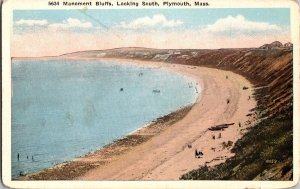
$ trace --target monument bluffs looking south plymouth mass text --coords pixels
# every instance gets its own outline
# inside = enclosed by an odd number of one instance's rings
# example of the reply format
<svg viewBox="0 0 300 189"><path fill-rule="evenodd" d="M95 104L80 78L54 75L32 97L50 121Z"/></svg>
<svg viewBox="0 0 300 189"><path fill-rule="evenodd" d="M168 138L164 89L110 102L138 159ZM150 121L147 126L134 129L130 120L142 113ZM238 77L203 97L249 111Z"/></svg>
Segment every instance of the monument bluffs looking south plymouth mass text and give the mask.
<svg viewBox="0 0 300 189"><path fill-rule="evenodd" d="M64 2L56 1L48 1L48 6L65 6L69 7L78 6L117 6L122 7L120 6L127 7L137 7L141 6L146 7L156 6L157 7L161 6L166 7L182 7L201 6L209 6L209 3L207 2L196 1L192 2L184 1L186 2L170 1L165 1L161 2L153 1L140 1L142 2L134 1L118 1L114 2L108 1L94 1L96 2L88 1L80 1L74 2L62 1Z"/></svg>

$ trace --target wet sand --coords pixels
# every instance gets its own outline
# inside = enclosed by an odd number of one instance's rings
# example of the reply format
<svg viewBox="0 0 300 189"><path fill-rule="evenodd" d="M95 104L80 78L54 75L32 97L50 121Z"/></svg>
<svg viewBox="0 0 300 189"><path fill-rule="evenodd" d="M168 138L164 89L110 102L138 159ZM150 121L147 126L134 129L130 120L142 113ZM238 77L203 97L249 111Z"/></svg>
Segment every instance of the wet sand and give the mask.
<svg viewBox="0 0 300 189"><path fill-rule="evenodd" d="M249 111L256 107L255 99L249 97L253 92L252 84L240 75L231 72L210 68L164 63L140 61L133 60L103 59L106 61L112 61L129 64L135 64L160 69L166 69L174 71L192 78L200 85L202 89L201 96L193 106L184 108L160 119L147 127L143 127L126 137L111 144L96 152L74 160L66 164L60 165L42 172L26 176L25 179L41 180L63 180L67 179L84 180L178 180L182 174L204 165L211 166L221 163L233 155L230 150L236 141L254 124L255 118L254 113ZM228 123L235 123L224 130L214 131L208 130L213 126ZM195 158L195 149L203 152L202 158ZM250 88L246 90L243 90L244 85Z"/></svg>

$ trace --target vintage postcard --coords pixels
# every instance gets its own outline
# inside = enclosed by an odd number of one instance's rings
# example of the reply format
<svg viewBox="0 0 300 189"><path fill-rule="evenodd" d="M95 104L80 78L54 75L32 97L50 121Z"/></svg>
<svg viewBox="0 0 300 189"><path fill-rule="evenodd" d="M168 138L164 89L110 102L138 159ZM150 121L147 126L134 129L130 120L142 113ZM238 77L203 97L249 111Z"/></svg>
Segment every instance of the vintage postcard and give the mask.
<svg viewBox="0 0 300 189"><path fill-rule="evenodd" d="M14 188L217 188L287 188L297 185L299 178L299 7L297 1L288 0L278 1L193 1L172 0L140 1L107 0L103 1L74 0L35 1L5 0L2 9L2 85L2 139L2 178L4 185Z"/></svg>

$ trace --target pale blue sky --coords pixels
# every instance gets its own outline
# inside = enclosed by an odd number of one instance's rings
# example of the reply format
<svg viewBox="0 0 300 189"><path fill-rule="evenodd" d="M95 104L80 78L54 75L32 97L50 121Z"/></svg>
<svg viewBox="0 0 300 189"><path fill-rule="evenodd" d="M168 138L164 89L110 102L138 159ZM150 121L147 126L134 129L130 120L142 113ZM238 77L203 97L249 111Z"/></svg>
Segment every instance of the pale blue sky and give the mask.
<svg viewBox="0 0 300 189"><path fill-rule="evenodd" d="M48 55L54 55L83 50L103 49L134 46L156 48L185 48L189 49L202 48L208 49L223 48L238 48L255 47L275 41L288 42L291 40L290 27L290 9L286 8L231 8L179 9L167 8L169 9L134 9L78 10L14 10L14 20L13 53L17 56L28 56L29 53L33 56ZM24 48L30 44L31 48Z"/></svg>
<svg viewBox="0 0 300 189"><path fill-rule="evenodd" d="M265 22L277 25L283 28L290 28L290 18L289 9L279 8L268 8L264 9L260 8L255 8L251 9L247 8L234 8L227 9L222 9L147 9L120 9L116 10L112 9L108 10L86 10L87 16L78 10L14 10L14 22L15 22L21 19L39 20L46 19L49 24L54 23L59 23L69 18L76 18L82 21L91 22L95 26L101 27L100 22L110 28L122 22L129 22L137 18L149 16L150 17L154 15L161 14L165 16L168 20L174 19L174 20L178 19L183 22L182 26L185 28L192 28L204 26L210 24L212 24L219 19L230 15L233 16L242 15L248 20L258 22Z"/></svg>

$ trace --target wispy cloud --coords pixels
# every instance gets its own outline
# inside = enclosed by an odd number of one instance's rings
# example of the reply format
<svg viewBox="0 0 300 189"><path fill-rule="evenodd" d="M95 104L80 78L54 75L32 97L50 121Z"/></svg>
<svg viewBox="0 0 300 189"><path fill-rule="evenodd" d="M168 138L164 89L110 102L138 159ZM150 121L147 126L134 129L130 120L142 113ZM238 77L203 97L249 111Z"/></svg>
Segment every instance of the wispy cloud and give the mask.
<svg viewBox="0 0 300 189"><path fill-rule="evenodd" d="M244 34L263 33L278 32L282 31L282 28L274 24L272 24L265 22L257 22L248 20L242 15L239 15L235 16L228 16L224 18L222 18L218 20L214 23L203 28L202 31L217 34Z"/></svg>
<svg viewBox="0 0 300 189"><path fill-rule="evenodd" d="M21 26L33 26L37 25L39 26L43 26L48 24L48 21L44 19L42 20L33 20L21 19L17 21L16 20L16 25Z"/></svg>
<svg viewBox="0 0 300 189"><path fill-rule="evenodd" d="M141 17L136 19L132 21L127 23L125 22L121 22L120 25L116 26L118 27L126 29L135 29L152 28L163 27L170 28L179 26L183 24L184 23L180 20L168 20L165 16L161 14L156 14L158 15L154 15L151 17Z"/></svg>
<svg viewBox="0 0 300 189"><path fill-rule="evenodd" d="M48 27L51 29L56 29L54 30L62 29L79 28L92 28L93 26L91 22L85 22L75 18L69 18L65 20L61 23L57 23L51 24L50 23Z"/></svg>
<svg viewBox="0 0 300 189"><path fill-rule="evenodd" d="M93 24L91 22L83 21L80 20L75 18L69 18L62 21L63 22L53 23L49 23L46 19L42 20L28 20L22 19L15 22L15 25L14 30L16 33L20 33L36 31L43 30L47 31L47 30L51 31L55 30L56 31L79 31L91 29L93 28Z"/></svg>

